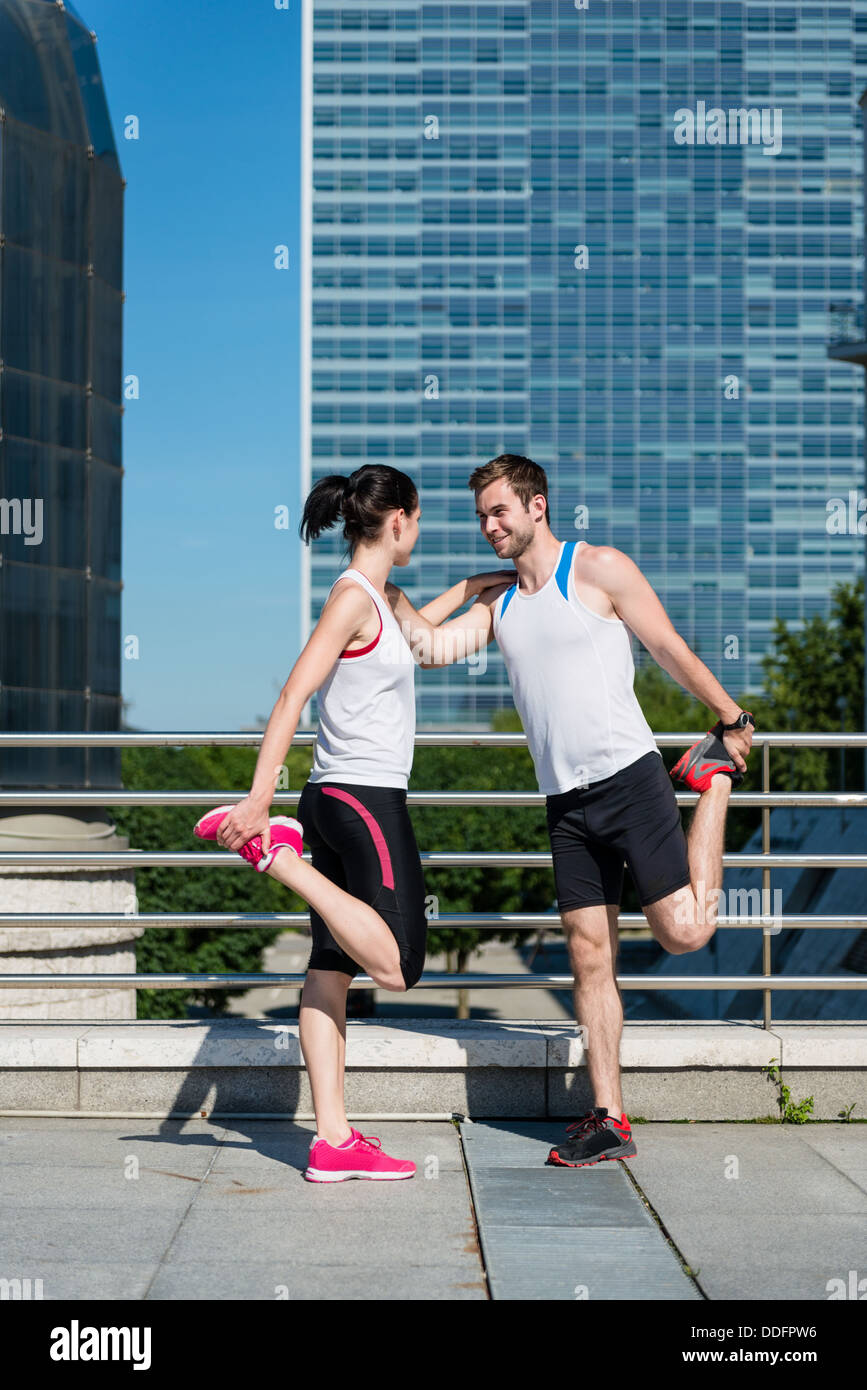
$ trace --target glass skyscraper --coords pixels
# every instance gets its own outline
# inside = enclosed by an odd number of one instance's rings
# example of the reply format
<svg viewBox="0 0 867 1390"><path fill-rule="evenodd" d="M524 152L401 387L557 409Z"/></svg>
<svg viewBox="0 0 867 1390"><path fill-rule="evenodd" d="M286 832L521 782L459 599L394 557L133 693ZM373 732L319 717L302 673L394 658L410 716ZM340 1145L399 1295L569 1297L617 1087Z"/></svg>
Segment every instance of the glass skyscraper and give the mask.
<svg viewBox="0 0 867 1390"><path fill-rule="evenodd" d="M40 0L0 0L0 533L0 727L5 731L113 731L120 728L122 179L96 56L95 38L73 7ZM5 787L119 786L120 749L19 749L0 754L0 776Z"/></svg>
<svg viewBox="0 0 867 1390"><path fill-rule="evenodd" d="M830 304L857 301L861 229L861 91L867 78L867 0L844 4L757 4L747 0L590 0L586 3L341 5L308 0L305 9L304 483L380 461L407 471L420 487L423 517L413 562L397 579L417 603L468 573L499 566L480 534L467 479L474 466L503 452L525 454L546 467L555 535L619 547L633 558L658 593L676 628L734 696L758 688L776 614L792 623L829 610L830 589L863 569L863 539L827 530L828 501L862 485L862 382L847 364L827 358ZM512 704L504 669L493 644L484 670L465 664L419 674L418 723L487 725L492 709ZM340 565L341 540L325 536L305 556L304 606L309 631Z"/></svg>

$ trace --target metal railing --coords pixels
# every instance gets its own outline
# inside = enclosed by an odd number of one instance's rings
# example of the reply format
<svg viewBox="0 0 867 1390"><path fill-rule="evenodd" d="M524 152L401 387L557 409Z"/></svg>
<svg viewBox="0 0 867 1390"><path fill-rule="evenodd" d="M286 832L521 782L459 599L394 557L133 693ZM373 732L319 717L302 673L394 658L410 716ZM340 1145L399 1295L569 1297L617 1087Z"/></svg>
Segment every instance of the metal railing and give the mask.
<svg viewBox="0 0 867 1390"><path fill-rule="evenodd" d="M867 748L867 734L756 733L752 743L762 751L762 792L732 792L728 807L762 809L762 853L723 854L723 868L762 867L762 903L770 902L771 869L784 867L867 868L867 854L794 854L770 852L770 811L773 806L849 808L867 805L867 793L786 793L770 791L770 748ZM782 915L771 928L767 914L745 917L719 914L718 928L763 930L762 975L755 976L617 976L621 990L763 990L763 1026L770 1029L772 990L843 990L867 988L867 976L773 976L770 938L779 931L806 928L866 928L867 915ZM259 928L266 926L297 928L309 925L309 913L12 913L0 915L0 928L130 926L148 928ZM138 974L92 973L74 974L0 974L0 988L178 988L301 987L303 973ZM232 852L131 851L121 852L0 852L0 867L25 866L38 869L170 867L183 868L243 867L245 861ZM23 809L105 806L214 806L241 801L247 792L163 791L105 790L0 792L0 807ZM254 747L261 743L262 731L244 733L58 733L0 734L0 753L4 748L159 747L213 746ZM465 973L424 973L414 988L571 988L571 974L481 974ZM542 792L508 791L450 792L412 791L407 798L409 806L544 807ZM486 867L534 868L551 866L550 853L431 852L421 854L423 868ZM550 913L443 914L432 919L439 928L560 930L560 916ZM525 735L517 733L434 733L417 733L415 746L490 747L527 748ZM702 734L669 733L654 736L659 747L686 747ZM301 791L275 792L272 805L296 806ZM622 927L647 926L643 913L625 913L619 918ZM316 734L311 731L296 733L292 747L311 746ZM699 798L697 792L675 792L678 806L693 805ZM352 987L372 987L370 976L358 975Z"/></svg>

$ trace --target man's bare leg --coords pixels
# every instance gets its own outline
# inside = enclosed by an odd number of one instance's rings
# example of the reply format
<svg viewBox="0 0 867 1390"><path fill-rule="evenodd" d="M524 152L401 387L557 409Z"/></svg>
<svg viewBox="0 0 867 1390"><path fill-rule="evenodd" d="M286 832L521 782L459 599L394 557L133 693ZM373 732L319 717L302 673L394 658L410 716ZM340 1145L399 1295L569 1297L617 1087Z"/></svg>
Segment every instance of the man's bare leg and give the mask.
<svg viewBox="0 0 867 1390"><path fill-rule="evenodd" d="M690 884L642 908L655 937L666 950L674 955L700 949L716 931L718 900L723 878L723 855L725 822L733 783L729 776L720 772L712 778L710 787L699 796L686 839Z"/></svg>
<svg viewBox="0 0 867 1390"><path fill-rule="evenodd" d="M618 924L619 904L607 904L569 910L561 914L575 983L573 992L576 1020L584 1029L588 1074L596 1106L603 1107L619 1119L623 1111L620 1083L620 1043L623 1025L622 995L616 980L616 969L619 941Z"/></svg>
<svg viewBox="0 0 867 1390"><path fill-rule="evenodd" d="M701 794L695 806L687 837L687 845L691 884L694 896L700 902L700 891L713 895L722 886L723 870L724 830L730 795L733 786L731 778L724 774L716 774L706 792ZM708 940L715 927L715 922L707 934Z"/></svg>

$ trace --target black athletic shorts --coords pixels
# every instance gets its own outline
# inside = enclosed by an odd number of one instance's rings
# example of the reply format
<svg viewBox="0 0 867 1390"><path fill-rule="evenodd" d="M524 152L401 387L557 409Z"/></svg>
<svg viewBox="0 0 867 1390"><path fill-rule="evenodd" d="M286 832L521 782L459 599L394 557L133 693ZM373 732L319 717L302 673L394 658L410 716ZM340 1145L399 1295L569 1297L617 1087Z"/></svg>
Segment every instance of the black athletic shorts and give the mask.
<svg viewBox="0 0 867 1390"><path fill-rule="evenodd" d="M408 990L418 981L424 967L426 948L425 888L419 853L407 806L406 789L332 782L307 782L298 801L297 816L303 827L303 839L310 848L312 865L331 881L374 908L384 918L399 946L401 970ZM335 941L322 918L310 907L313 946L307 969L334 970L354 976L362 969Z"/></svg>
<svg viewBox="0 0 867 1390"><path fill-rule="evenodd" d="M545 798L559 911L598 904L621 904L624 859L628 865L642 908L690 883L685 836L671 778L658 751L652 750L608 778Z"/></svg>

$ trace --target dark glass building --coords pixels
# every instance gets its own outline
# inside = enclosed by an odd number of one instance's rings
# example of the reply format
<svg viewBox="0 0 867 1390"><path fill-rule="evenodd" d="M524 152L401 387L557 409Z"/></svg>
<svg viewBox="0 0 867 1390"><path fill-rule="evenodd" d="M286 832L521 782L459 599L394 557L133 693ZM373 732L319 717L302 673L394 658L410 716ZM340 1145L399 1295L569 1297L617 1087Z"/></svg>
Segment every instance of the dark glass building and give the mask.
<svg viewBox="0 0 867 1390"><path fill-rule="evenodd" d="M0 0L0 729L7 731L113 731L120 728L122 228L124 187L97 60L95 37L71 5L43 0ZM0 752L0 780L5 788L119 786L120 750L15 750Z"/></svg>

